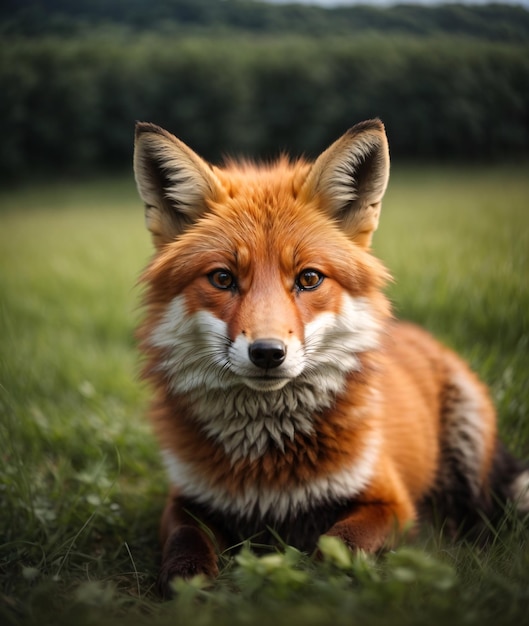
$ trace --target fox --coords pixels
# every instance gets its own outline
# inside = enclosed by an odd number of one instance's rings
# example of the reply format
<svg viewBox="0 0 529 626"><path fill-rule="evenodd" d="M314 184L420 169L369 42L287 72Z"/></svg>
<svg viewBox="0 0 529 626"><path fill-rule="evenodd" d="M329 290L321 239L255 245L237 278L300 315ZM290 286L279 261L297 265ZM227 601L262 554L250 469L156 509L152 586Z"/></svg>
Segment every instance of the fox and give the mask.
<svg viewBox="0 0 529 626"><path fill-rule="evenodd" d="M133 171L155 251L141 277L144 314L137 331L145 378L153 391L149 413L171 487L159 530L162 555L158 581L162 595L170 595L173 580L218 576L220 553L249 539L273 546L280 540L314 555L321 535L337 537L352 550L374 553L393 546L423 521L438 516L457 535L477 529L483 519L495 519L511 501L522 516L529 512L529 471L499 440L496 414L489 391L462 359L419 326L395 318L384 289L391 275L370 249L389 179L390 159L385 127L378 118L357 123L312 161L283 155L268 163L228 158L219 166L210 164L178 138L153 123L136 123Z"/></svg>

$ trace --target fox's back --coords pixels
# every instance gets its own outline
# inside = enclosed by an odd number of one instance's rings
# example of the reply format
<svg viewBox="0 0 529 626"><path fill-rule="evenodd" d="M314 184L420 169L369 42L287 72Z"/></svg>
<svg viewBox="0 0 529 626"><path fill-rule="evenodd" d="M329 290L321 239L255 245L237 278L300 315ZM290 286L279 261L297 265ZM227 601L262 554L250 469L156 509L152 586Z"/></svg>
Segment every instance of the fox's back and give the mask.
<svg viewBox="0 0 529 626"><path fill-rule="evenodd" d="M420 497L440 488L440 477L450 463L458 459L465 464L466 471L473 471L475 481L483 481L490 470L496 438L495 412L488 391L462 359L420 327L406 322L393 322L388 328L382 352L380 380L383 390L382 422L388 454L393 458L415 497Z"/></svg>

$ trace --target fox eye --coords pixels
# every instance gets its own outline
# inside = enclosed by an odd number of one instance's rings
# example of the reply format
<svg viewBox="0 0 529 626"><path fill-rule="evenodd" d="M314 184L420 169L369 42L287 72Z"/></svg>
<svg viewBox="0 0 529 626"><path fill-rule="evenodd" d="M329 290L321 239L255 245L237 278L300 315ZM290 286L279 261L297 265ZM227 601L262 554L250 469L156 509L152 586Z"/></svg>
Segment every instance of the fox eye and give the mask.
<svg viewBox="0 0 529 626"><path fill-rule="evenodd" d="M296 279L296 285L298 289L303 290L308 290L315 289L320 286L324 279L324 275L320 272L316 270L312 269L306 269L299 273Z"/></svg>
<svg viewBox="0 0 529 626"><path fill-rule="evenodd" d="M210 283L216 288L225 290L234 288L236 284L235 278L231 272L227 270L222 269L218 269L211 272L207 275Z"/></svg>

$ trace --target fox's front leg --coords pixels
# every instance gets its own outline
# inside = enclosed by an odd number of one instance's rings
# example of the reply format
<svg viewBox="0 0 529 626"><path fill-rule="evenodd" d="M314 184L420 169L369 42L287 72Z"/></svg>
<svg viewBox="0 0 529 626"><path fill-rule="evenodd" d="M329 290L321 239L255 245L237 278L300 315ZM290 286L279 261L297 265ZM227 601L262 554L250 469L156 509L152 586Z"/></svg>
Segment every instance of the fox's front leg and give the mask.
<svg viewBox="0 0 529 626"><path fill-rule="evenodd" d="M162 518L161 529L162 557L161 567L158 580L158 587L163 597L172 596L171 581L177 578L189 579L196 575L201 574L211 578L217 577L218 571L218 547L221 541L214 531L208 526L209 532L194 518L185 509L177 493L173 491L169 496Z"/></svg>
<svg viewBox="0 0 529 626"><path fill-rule="evenodd" d="M374 552L393 543L398 536L412 525L416 517L416 512L409 495L394 473L389 469L383 480L376 481L356 503L349 512L332 526L326 534L340 538L351 549L361 549L367 552Z"/></svg>

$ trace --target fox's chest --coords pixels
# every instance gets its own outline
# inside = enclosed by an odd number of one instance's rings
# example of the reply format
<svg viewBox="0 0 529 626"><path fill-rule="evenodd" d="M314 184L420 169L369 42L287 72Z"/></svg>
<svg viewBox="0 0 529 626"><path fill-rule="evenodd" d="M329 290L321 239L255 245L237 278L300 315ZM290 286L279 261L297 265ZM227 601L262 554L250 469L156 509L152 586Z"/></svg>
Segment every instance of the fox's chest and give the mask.
<svg viewBox="0 0 529 626"><path fill-rule="evenodd" d="M379 450L379 439L373 434L359 446L354 455L340 454L334 464L327 459L318 459L314 449L308 446L297 446L284 450L276 448L251 461L240 460L232 465L221 454L217 458L213 452L208 460L196 460L177 451L166 449L163 454L170 481L182 497L187 498L220 516L232 517L252 524L258 520L273 524L291 524L292 519L297 519L316 509L334 508L337 504L356 498L368 487L375 473Z"/></svg>

